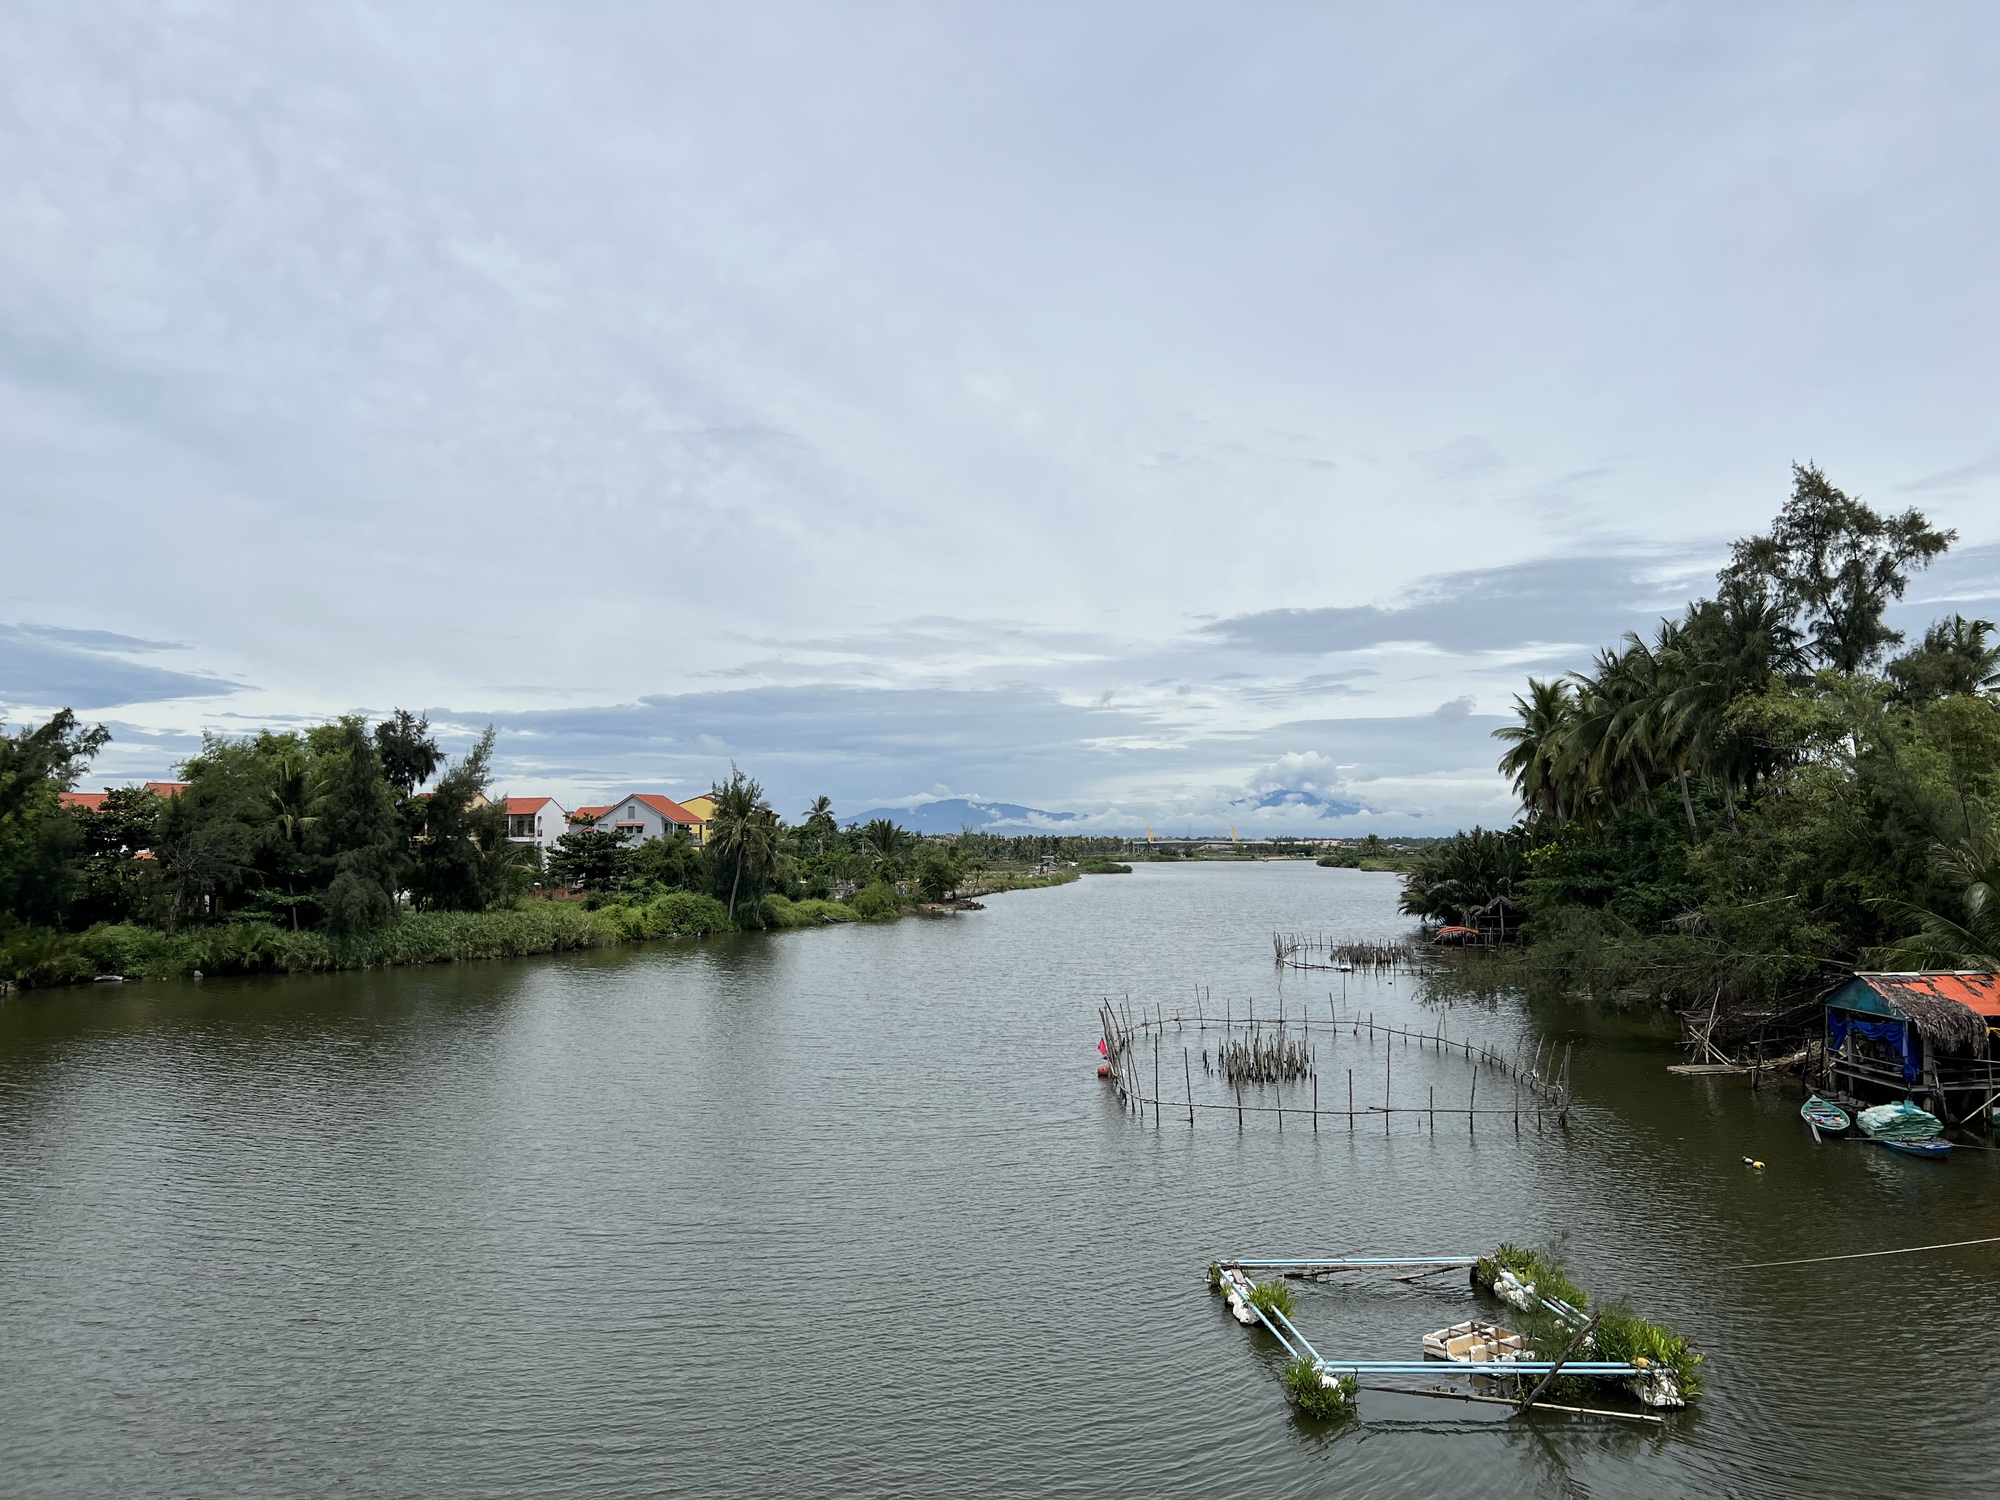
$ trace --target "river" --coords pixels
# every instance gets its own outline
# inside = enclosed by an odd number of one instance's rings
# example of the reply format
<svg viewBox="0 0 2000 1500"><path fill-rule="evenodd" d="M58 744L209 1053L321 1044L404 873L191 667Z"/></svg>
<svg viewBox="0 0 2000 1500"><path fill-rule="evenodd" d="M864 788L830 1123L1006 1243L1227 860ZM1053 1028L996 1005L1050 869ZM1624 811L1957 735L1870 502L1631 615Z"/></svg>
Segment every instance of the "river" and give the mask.
<svg viewBox="0 0 2000 1500"><path fill-rule="evenodd" d="M1094 1076L1097 997L1276 1008L1271 929L1395 935L1395 877L1293 864L1193 864L996 897L978 914L536 959L348 975L27 993L0 1005L0 1493L10 1495L1292 1495L1977 1493L1994 1480L2000 1246L1792 1268L1739 1269L1768 1261L2000 1235L2000 1153L1960 1150L1943 1166L1807 1137L1791 1092L1667 1075L1668 1036L1644 1020L1456 1004L1446 1029L1503 1047L1574 1040L1577 1109L1568 1132L1398 1117L1395 1127L1213 1114L1137 1122ZM1272 1340L1232 1323L1201 1280L1216 1255L1470 1252L1567 1233L1575 1279L1693 1335L1710 1356L1697 1408L1657 1430L1365 1392L1354 1420L1323 1426L1290 1413ZM1298 1322L1325 1353L1413 1358L1420 1333L1474 1313L1474 1294L1455 1276L1429 1289L1378 1282L1300 1291ZM1464 1097L1467 1064L1403 1045L1389 1062L1398 1103ZM1326 1030L1320 1074L1377 1102L1385 1043ZM1354 977L1347 1012L1435 1027L1407 981ZM1341 1009L1333 975L1291 975L1286 1006Z"/></svg>

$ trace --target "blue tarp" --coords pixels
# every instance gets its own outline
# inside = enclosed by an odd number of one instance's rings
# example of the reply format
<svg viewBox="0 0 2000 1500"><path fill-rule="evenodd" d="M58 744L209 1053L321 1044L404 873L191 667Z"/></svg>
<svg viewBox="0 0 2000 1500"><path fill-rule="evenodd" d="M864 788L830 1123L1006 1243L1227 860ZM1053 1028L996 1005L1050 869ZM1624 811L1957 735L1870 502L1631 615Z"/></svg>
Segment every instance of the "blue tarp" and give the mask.
<svg viewBox="0 0 2000 1500"><path fill-rule="evenodd" d="M1900 1021L1864 1021L1830 1010L1827 1015L1829 1052L1837 1051L1850 1031L1866 1039L1891 1045L1900 1052L1902 1059L1902 1076L1906 1083L1914 1082L1920 1074L1916 1048L1908 1023Z"/></svg>

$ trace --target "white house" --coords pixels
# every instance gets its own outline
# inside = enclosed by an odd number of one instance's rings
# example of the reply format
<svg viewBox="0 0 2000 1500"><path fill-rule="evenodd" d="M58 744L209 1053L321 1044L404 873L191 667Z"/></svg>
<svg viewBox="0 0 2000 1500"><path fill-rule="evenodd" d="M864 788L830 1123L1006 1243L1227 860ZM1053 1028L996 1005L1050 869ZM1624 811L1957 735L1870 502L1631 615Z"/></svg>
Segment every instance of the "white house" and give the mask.
<svg viewBox="0 0 2000 1500"><path fill-rule="evenodd" d="M554 848L558 840L568 831L568 813L551 797L513 797L506 798L507 838L510 843L539 845L545 852Z"/></svg>
<svg viewBox="0 0 2000 1500"><path fill-rule="evenodd" d="M621 798L595 819L592 826L597 829L621 834L634 844L671 835L677 827L692 831L700 822L695 815L671 799L659 794L635 793Z"/></svg>

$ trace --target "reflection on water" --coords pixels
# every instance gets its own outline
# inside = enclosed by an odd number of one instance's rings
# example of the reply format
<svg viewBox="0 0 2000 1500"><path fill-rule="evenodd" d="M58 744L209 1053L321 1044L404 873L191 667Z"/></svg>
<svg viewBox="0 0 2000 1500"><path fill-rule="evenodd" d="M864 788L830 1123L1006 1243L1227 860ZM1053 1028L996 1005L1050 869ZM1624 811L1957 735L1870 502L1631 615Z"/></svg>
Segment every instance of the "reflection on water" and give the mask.
<svg viewBox="0 0 2000 1500"><path fill-rule="evenodd" d="M1505 1047L1576 1037L1578 1109L1568 1135L1394 1127L1133 1120L1093 1076L1097 998L1276 1004L1272 928L1394 934L1394 878L1297 865L1195 866L1005 896L957 918L424 971L23 996L0 1008L0 1324L8 1493L765 1494L1397 1494L1978 1493L2000 1448L1987 1421L2000 1247L1806 1269L1736 1270L1766 1260L1998 1234L1996 1153L1960 1152L1944 1166L1808 1139L1792 1096L1728 1078L1671 1079L1664 1036L1639 1022L1461 1005L1448 1026ZM1215 1254L1470 1251L1567 1232L1579 1278L1691 1332L1712 1355L1701 1409L1658 1432L1364 1393L1359 1421L1332 1428L1295 1420L1279 1393L1277 1347L1231 1322L1201 1284ZM1326 1352L1406 1356L1424 1331L1469 1314L1472 1293L1449 1281L1304 1290L1299 1322ZM1465 1064L1412 1048L1392 1058L1395 1089L1464 1089ZM1433 1025L1408 985L1353 976L1350 1005ZM1361 1038L1320 1069L1380 1067L1385 1045ZM1327 994L1326 975L1288 976L1287 1008Z"/></svg>

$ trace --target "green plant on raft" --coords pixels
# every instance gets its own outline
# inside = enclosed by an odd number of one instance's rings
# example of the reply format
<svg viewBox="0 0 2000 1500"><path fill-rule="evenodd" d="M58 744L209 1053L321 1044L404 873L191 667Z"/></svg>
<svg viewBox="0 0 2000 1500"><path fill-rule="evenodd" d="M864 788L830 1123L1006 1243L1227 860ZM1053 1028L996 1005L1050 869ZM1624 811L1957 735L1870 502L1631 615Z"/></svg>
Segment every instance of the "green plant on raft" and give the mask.
<svg viewBox="0 0 2000 1500"><path fill-rule="evenodd" d="M1280 1279L1256 1284L1253 1288L1249 1300L1254 1307L1268 1315L1274 1312L1290 1317L1293 1307L1289 1287Z"/></svg>
<svg viewBox="0 0 2000 1500"><path fill-rule="evenodd" d="M1702 1381L1696 1370L1706 1357L1685 1338L1620 1308L1603 1310L1594 1331L1595 1357L1606 1360L1662 1366L1673 1371L1683 1397L1698 1395Z"/></svg>
<svg viewBox="0 0 2000 1500"><path fill-rule="evenodd" d="M1481 1258L1475 1265L1474 1276L1479 1285L1489 1290L1495 1286L1500 1269L1510 1271L1517 1280L1534 1287L1539 1295L1560 1300L1579 1310L1587 1305L1587 1295L1569 1279L1563 1243L1560 1238L1537 1250L1527 1250L1504 1242L1488 1257Z"/></svg>
<svg viewBox="0 0 2000 1500"><path fill-rule="evenodd" d="M1357 1382L1352 1374L1339 1377L1329 1386L1323 1377L1322 1368L1308 1356L1301 1355L1286 1366L1281 1380L1288 1397L1304 1415L1322 1420L1331 1420L1348 1414L1352 1410L1357 1390Z"/></svg>

